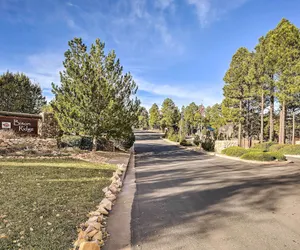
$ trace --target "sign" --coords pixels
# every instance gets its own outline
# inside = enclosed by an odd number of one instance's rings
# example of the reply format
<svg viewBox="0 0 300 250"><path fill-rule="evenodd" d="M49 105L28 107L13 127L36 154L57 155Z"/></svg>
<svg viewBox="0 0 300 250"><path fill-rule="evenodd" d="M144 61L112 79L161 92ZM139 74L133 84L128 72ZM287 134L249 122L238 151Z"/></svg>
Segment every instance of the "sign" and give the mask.
<svg viewBox="0 0 300 250"><path fill-rule="evenodd" d="M16 133L20 134L24 134L37 135L38 133L38 119L32 118L15 117L5 116L0 116L0 122L1 126L0 129L11 129L15 131Z"/></svg>
<svg viewBox="0 0 300 250"><path fill-rule="evenodd" d="M11 122L2 122L2 129L11 129Z"/></svg>

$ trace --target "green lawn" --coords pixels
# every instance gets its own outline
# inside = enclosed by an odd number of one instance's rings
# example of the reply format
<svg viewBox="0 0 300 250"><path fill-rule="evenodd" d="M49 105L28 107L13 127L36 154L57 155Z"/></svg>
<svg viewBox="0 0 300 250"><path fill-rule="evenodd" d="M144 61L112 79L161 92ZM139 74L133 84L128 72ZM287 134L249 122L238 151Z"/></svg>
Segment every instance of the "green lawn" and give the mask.
<svg viewBox="0 0 300 250"><path fill-rule="evenodd" d="M70 159L45 159L41 160L35 159L14 160L10 159L0 159L0 249L70 249L73 241L77 236L76 227L87 219L86 215L89 211L94 210L96 205L100 202L103 196L102 188L109 185L111 176L116 167L111 165L99 164Z"/></svg>

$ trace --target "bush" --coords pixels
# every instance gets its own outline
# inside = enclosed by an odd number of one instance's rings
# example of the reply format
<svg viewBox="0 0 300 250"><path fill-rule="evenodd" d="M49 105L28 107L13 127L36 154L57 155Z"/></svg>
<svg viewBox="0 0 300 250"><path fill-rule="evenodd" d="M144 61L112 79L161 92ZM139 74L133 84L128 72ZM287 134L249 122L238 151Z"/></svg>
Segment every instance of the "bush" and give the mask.
<svg viewBox="0 0 300 250"><path fill-rule="evenodd" d="M185 139L181 141L180 144L182 146L192 146L192 143L187 141L187 139L186 141Z"/></svg>
<svg viewBox="0 0 300 250"><path fill-rule="evenodd" d="M168 139L174 142L179 142L179 138L178 134L172 134L168 136Z"/></svg>
<svg viewBox="0 0 300 250"><path fill-rule="evenodd" d="M277 158L269 153L261 152L249 152L244 154L241 157L241 159L247 160L262 161L273 161Z"/></svg>
<svg viewBox="0 0 300 250"><path fill-rule="evenodd" d="M7 130L8 129L3 129L1 130L0 131L0 139L13 139L17 138L17 137L16 133L12 130L11 129Z"/></svg>
<svg viewBox="0 0 300 250"><path fill-rule="evenodd" d="M289 145L281 144L276 144L272 145L269 149L269 152L277 152L281 149Z"/></svg>
<svg viewBox="0 0 300 250"><path fill-rule="evenodd" d="M239 157L240 157L248 152L247 151L247 150L241 147L235 146L231 146L233 147L229 147L223 150L222 149L222 154L224 154L228 156Z"/></svg>
<svg viewBox="0 0 300 250"><path fill-rule="evenodd" d="M135 136L133 132L132 132L130 133L126 136L126 137L121 140L122 147L126 150L131 148L133 145L135 141Z"/></svg>
<svg viewBox="0 0 300 250"><path fill-rule="evenodd" d="M82 138L81 136L71 135L63 135L61 138L61 146L62 148L67 147L80 147L81 145Z"/></svg>
<svg viewBox="0 0 300 250"><path fill-rule="evenodd" d="M210 152L214 152L215 143L213 139L209 138L206 138L204 142L201 143L202 148L206 151Z"/></svg>
<svg viewBox="0 0 300 250"><path fill-rule="evenodd" d="M286 146L281 148L278 152L283 154L286 155L300 155L300 145L286 145Z"/></svg>
<svg viewBox="0 0 300 250"><path fill-rule="evenodd" d="M193 141L193 143L197 146L199 146L201 142L200 137L199 135L196 135Z"/></svg>
<svg viewBox="0 0 300 250"><path fill-rule="evenodd" d="M264 152L268 152L270 147L276 143L273 142L265 142L263 143L254 145L252 148L254 149L258 149Z"/></svg>
<svg viewBox="0 0 300 250"><path fill-rule="evenodd" d="M279 152L268 152L267 154L271 155L271 156L275 157L276 160L281 161L286 161L287 160L285 156L283 156L285 155Z"/></svg>

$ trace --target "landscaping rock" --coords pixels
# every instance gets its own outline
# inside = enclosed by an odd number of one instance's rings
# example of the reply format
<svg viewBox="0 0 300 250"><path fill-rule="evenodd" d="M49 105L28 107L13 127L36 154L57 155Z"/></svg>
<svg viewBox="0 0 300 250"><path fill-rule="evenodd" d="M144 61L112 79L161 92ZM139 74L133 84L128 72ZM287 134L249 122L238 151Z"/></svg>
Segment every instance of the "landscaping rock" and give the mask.
<svg viewBox="0 0 300 250"><path fill-rule="evenodd" d="M100 250L100 245L99 247L98 242L94 241L90 242L84 242L80 244L80 246L79 250Z"/></svg>
<svg viewBox="0 0 300 250"><path fill-rule="evenodd" d="M100 216L101 214L101 213L97 211L93 211L88 214L89 217L96 216Z"/></svg>
<svg viewBox="0 0 300 250"><path fill-rule="evenodd" d="M98 206L98 210L96 210L100 212L100 213L104 215L108 215L109 214L107 210L104 208L103 204L102 204Z"/></svg>
<svg viewBox="0 0 300 250"><path fill-rule="evenodd" d="M89 240L90 239L96 234L100 231L97 230L95 229L91 231L87 233L86 232L86 236Z"/></svg>
<svg viewBox="0 0 300 250"><path fill-rule="evenodd" d="M89 227L91 227L95 229L99 230L103 227L100 222L91 222L93 223L89 223Z"/></svg>
<svg viewBox="0 0 300 250"><path fill-rule="evenodd" d="M106 198L112 202L116 200L117 196L116 198L116 195L112 194L111 195L106 197Z"/></svg>
<svg viewBox="0 0 300 250"><path fill-rule="evenodd" d="M110 211L112 208L112 202L106 198L105 198L101 201L100 206L102 204L103 205L105 209Z"/></svg>
<svg viewBox="0 0 300 250"><path fill-rule="evenodd" d="M118 192L118 191L117 187L112 184L112 185L109 186L109 190L114 194L117 194Z"/></svg>
<svg viewBox="0 0 300 250"><path fill-rule="evenodd" d="M103 232L99 231L93 236L93 238L91 239L101 241L103 237L102 233Z"/></svg>

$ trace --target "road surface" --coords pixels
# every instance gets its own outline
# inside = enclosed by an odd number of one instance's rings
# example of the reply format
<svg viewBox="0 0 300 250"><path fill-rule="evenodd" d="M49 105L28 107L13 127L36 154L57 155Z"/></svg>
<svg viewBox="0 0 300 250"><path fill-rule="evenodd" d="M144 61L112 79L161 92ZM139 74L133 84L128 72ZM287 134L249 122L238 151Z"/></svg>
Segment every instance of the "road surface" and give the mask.
<svg viewBox="0 0 300 250"><path fill-rule="evenodd" d="M136 152L136 191L133 204L131 219L132 243L133 249L151 250L168 249L204 249L229 250L238 249L265 250L300 249L300 164L296 163L283 166L250 164L202 154L195 152L181 149L160 139L158 134L141 132L136 135L137 139L135 148Z"/></svg>

